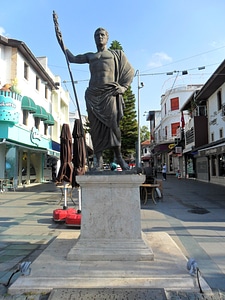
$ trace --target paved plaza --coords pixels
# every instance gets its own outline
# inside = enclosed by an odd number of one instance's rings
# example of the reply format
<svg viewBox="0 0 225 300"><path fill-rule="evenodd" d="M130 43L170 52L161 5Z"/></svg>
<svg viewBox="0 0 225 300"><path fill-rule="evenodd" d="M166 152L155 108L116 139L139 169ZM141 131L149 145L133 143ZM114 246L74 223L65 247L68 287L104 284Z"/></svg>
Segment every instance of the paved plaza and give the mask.
<svg viewBox="0 0 225 300"><path fill-rule="evenodd" d="M193 292L185 293L181 291L164 291L163 287L156 289L127 289L122 293L120 289L94 290L55 290L50 294L34 294L8 295L6 285L12 273L16 270L18 263L25 261L33 261L62 234L79 235L79 229L67 228L64 223L55 223L52 219L53 210L63 205L63 201L60 205L61 191L51 182L19 188L15 191L8 191L0 194L0 299L38 300L47 299L54 300L65 299L172 299L225 299L225 195L225 187L208 183L200 182L193 179L178 179L174 176L168 176L167 181L163 181L163 198L158 200L156 205L149 199L146 205L142 205L141 210L142 229L144 233L156 236L166 232L181 250L187 258L195 258L202 276L213 291L210 295ZM78 208L78 197L76 189L73 193L73 200ZM11 284L20 276L19 272L12 277ZM69 198L69 206L75 206ZM80 298L74 296L80 294Z"/></svg>

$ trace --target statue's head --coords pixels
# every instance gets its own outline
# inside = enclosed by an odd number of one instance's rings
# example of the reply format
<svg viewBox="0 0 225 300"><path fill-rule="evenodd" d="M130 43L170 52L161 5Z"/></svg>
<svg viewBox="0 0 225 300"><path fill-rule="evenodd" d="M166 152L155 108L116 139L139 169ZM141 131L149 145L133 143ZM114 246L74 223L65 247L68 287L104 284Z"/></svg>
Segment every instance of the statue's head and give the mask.
<svg viewBox="0 0 225 300"><path fill-rule="evenodd" d="M97 28L94 34L95 42L96 40L96 39L100 33L104 33L106 37L106 38L108 42L109 36L108 31L105 29L100 27L98 28Z"/></svg>

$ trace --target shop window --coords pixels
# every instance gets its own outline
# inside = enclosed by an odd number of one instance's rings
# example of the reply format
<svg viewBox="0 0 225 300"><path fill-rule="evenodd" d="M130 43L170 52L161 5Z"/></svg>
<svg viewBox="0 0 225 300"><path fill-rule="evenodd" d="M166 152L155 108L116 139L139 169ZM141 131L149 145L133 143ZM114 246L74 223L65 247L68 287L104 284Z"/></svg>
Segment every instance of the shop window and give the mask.
<svg viewBox="0 0 225 300"><path fill-rule="evenodd" d="M33 165L30 165L30 176L35 175L36 175L36 173L35 169ZM25 165L22 169L22 176L26 176L27 174L27 169Z"/></svg>
<svg viewBox="0 0 225 300"><path fill-rule="evenodd" d="M213 155L211 158L211 162L212 176L216 176L216 160L217 162L216 156Z"/></svg>
<svg viewBox="0 0 225 300"><path fill-rule="evenodd" d="M225 176L225 153L218 155L218 163L219 165L218 164L219 172L219 176Z"/></svg>
<svg viewBox="0 0 225 300"><path fill-rule="evenodd" d="M28 118L29 112L27 110L23 110L23 124L27 126L28 124Z"/></svg>
<svg viewBox="0 0 225 300"><path fill-rule="evenodd" d="M27 81L29 77L29 65L28 64L24 62L24 77Z"/></svg>
<svg viewBox="0 0 225 300"><path fill-rule="evenodd" d="M217 92L217 101L218 111L222 109L222 95L221 90Z"/></svg>
<svg viewBox="0 0 225 300"><path fill-rule="evenodd" d="M171 111L176 110L180 109L179 108L179 97L174 98L170 99L171 107Z"/></svg>

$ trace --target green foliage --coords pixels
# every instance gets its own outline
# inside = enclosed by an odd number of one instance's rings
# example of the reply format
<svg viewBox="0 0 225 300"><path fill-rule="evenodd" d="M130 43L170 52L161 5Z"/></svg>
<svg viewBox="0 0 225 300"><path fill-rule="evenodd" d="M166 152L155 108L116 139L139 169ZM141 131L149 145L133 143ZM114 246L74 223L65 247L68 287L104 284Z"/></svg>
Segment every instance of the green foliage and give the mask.
<svg viewBox="0 0 225 300"><path fill-rule="evenodd" d="M122 50L123 52L123 49L121 45L118 41L114 40L115 41L112 41L109 49L114 50Z"/></svg>
<svg viewBox="0 0 225 300"><path fill-rule="evenodd" d="M141 142L143 142L147 140L150 140L150 132L148 127L146 126L142 126L140 129L140 136Z"/></svg>
<svg viewBox="0 0 225 300"><path fill-rule="evenodd" d="M123 98L124 98L125 105L124 112L124 116L120 123L121 135L122 136L121 141L121 150L124 157L127 158L132 157L135 153L136 152L135 147L137 141L138 133L138 126L136 118L137 117L135 107L135 97L132 91L130 86L125 93Z"/></svg>

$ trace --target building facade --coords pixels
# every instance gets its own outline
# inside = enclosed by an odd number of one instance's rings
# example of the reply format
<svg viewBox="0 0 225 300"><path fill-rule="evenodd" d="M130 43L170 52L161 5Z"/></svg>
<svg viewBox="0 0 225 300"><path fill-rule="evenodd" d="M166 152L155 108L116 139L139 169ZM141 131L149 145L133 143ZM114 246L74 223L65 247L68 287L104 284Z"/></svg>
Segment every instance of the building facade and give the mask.
<svg viewBox="0 0 225 300"><path fill-rule="evenodd" d="M150 129L152 121L152 125L153 138L151 140L150 146L154 161L155 166L160 170L162 163L166 162L168 166L168 173L177 174L181 178L195 178L202 181L225 185L225 60L220 65L204 85L191 85L181 88L175 88L162 95L161 104L161 117L160 121L156 122L158 112L150 111L147 118L150 122Z"/></svg>
<svg viewBox="0 0 225 300"><path fill-rule="evenodd" d="M159 173L162 169L162 165L166 163L168 173L175 174L179 172L183 172L183 164L181 163L182 151L182 146L181 144L183 132L183 128L185 123L188 119L188 115L186 113L181 116L180 109L186 101L195 90L199 88L199 85L188 85L186 86L179 86L172 89L166 91L166 93L161 96L161 111L150 111L146 119L150 121L150 127L152 131L151 144L151 151L153 155L154 165Z"/></svg>
<svg viewBox="0 0 225 300"><path fill-rule="evenodd" d="M197 179L208 182L209 181L218 184L225 185L225 61L223 61L202 88L195 94L193 96L182 109L187 109L190 113L191 111L189 124L186 124L185 131L185 147L183 151L184 153L186 165L186 173L188 176L188 164L191 160L194 175Z"/></svg>
<svg viewBox="0 0 225 300"><path fill-rule="evenodd" d="M52 179L52 172L57 163L59 157L60 143L60 131L63 123L69 123L69 95L62 89L59 77L55 77L50 71L47 66L47 57L36 58L24 42L0 36L0 179L12 179L14 187L24 184L28 184L33 181L37 182Z"/></svg>

